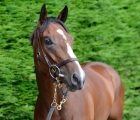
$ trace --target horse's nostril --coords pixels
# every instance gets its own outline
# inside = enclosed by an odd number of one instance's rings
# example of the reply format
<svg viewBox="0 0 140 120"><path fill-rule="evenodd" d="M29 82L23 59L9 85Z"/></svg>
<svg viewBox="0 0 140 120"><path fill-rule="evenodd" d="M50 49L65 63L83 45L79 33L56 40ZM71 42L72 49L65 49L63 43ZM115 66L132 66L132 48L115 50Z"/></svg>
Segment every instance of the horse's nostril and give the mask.
<svg viewBox="0 0 140 120"><path fill-rule="evenodd" d="M77 75L75 74L73 74L72 83L73 85L77 86L79 84L79 80Z"/></svg>

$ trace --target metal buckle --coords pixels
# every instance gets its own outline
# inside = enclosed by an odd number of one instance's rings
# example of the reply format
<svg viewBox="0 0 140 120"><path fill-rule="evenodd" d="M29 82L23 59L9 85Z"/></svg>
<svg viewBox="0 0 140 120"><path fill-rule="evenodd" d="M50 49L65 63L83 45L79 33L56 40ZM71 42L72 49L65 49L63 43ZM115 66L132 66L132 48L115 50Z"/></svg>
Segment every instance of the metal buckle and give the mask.
<svg viewBox="0 0 140 120"><path fill-rule="evenodd" d="M39 57L40 56L40 52L37 52L37 57Z"/></svg>
<svg viewBox="0 0 140 120"><path fill-rule="evenodd" d="M56 79L56 77L54 75L56 72L59 76L60 72L60 69L55 65L51 65L49 68L49 72L52 78Z"/></svg>

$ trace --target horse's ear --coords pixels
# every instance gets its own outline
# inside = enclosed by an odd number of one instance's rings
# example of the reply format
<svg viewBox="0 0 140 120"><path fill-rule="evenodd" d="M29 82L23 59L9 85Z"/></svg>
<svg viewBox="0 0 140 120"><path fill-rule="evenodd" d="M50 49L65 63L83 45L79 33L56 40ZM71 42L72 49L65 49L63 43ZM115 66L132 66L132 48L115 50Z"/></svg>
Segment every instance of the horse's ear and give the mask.
<svg viewBox="0 0 140 120"><path fill-rule="evenodd" d="M40 24L44 24L43 23L45 20L47 16L47 11L45 3L42 5L42 7L40 12L40 16L39 20Z"/></svg>
<svg viewBox="0 0 140 120"><path fill-rule="evenodd" d="M58 19L59 19L64 22L66 21L68 14L68 7L66 5L64 8L60 13L58 17Z"/></svg>

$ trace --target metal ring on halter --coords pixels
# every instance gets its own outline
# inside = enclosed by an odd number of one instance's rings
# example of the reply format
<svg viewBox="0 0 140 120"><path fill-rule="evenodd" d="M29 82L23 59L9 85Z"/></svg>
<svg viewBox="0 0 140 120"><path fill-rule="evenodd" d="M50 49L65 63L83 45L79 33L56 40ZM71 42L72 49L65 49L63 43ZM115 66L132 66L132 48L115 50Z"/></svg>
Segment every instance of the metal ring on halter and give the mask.
<svg viewBox="0 0 140 120"><path fill-rule="evenodd" d="M58 76L60 73L60 69L55 65L51 65L49 68L49 72L52 78L56 79L56 77L54 77L52 73L54 73L58 72Z"/></svg>
<svg viewBox="0 0 140 120"><path fill-rule="evenodd" d="M40 56L40 52L37 52L37 57Z"/></svg>

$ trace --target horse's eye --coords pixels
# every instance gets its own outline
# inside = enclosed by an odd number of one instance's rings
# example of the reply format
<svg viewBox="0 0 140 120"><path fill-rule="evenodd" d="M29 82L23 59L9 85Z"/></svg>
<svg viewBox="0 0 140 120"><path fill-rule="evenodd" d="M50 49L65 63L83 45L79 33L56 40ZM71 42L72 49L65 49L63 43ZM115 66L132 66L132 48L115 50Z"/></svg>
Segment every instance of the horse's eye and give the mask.
<svg viewBox="0 0 140 120"><path fill-rule="evenodd" d="M48 45L51 45L52 43L51 39L49 38L45 38L44 43Z"/></svg>

